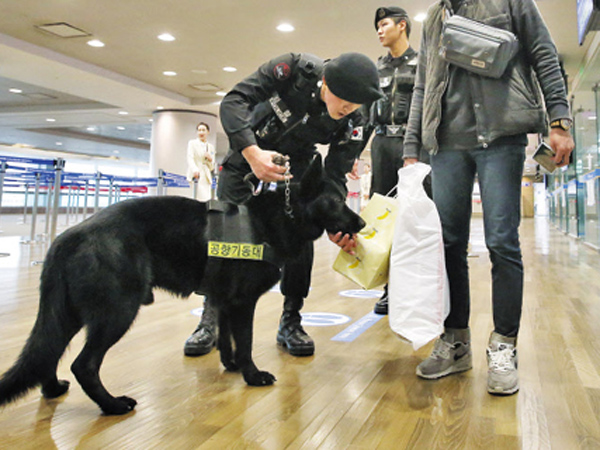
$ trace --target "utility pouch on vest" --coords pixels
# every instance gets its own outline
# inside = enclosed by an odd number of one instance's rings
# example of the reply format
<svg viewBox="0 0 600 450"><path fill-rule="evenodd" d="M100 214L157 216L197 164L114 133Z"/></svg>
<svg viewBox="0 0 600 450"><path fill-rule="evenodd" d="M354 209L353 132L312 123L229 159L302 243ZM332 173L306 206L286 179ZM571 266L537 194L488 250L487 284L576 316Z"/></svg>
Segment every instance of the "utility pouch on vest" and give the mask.
<svg viewBox="0 0 600 450"><path fill-rule="evenodd" d="M208 242L207 252L208 256L213 258L263 261L271 263L279 267L282 263L276 255L272 247L265 243L260 234L254 227L251 220L246 206L221 201L211 200L208 204L207 229L206 234Z"/></svg>
<svg viewBox="0 0 600 450"><path fill-rule="evenodd" d="M510 60L516 55L519 45L517 38L512 32L494 27L457 15L453 15L446 18L442 32L442 40L440 54L448 62L469 71L492 78L500 78L504 73Z"/></svg>

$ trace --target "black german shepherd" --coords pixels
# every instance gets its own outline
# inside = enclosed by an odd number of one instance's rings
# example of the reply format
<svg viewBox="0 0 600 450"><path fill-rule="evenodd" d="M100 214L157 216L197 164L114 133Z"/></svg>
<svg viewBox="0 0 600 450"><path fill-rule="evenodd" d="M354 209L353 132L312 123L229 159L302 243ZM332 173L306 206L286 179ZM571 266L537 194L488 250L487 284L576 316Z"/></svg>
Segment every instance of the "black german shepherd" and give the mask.
<svg viewBox="0 0 600 450"><path fill-rule="evenodd" d="M70 368L88 396L97 403L105 414L123 414L133 410L137 401L126 396L114 397L104 388L99 376L99 370L106 353L129 329L140 307L154 302L152 288L161 288L184 298L199 290L210 296L219 312L219 347L221 361L227 370L240 370L249 386L271 385L276 379L270 373L258 370L252 359L252 333L254 312L257 299L276 283L280 275L280 268L270 262L207 257L207 205L184 197L167 196L129 200L114 204L60 235L48 251L41 278L39 311L31 334L16 363L0 378L0 405L13 401L39 384L45 398L55 398L68 391L69 381L57 379L56 372L59 361L71 339L83 327L87 327L87 341ZM317 155L300 182L292 181L287 204L283 188L253 196L247 205L251 223L282 261L292 259L300 246L319 237L325 231L355 234L365 223L339 199L325 192L321 157ZM291 214L283 212L288 203L293 208Z"/></svg>

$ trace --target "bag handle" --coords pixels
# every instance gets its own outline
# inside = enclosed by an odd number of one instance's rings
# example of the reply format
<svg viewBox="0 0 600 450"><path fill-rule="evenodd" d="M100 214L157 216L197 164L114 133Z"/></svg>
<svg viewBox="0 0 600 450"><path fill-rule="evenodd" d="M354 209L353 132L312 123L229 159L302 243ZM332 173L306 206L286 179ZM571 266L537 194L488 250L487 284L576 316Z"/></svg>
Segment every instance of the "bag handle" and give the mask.
<svg viewBox="0 0 600 450"><path fill-rule="evenodd" d="M409 183L415 183L415 185L422 185L424 178L429 174L431 170L431 166L427 164L420 162L415 163L399 169L398 173L399 183L408 180Z"/></svg>
<svg viewBox="0 0 600 450"><path fill-rule="evenodd" d="M398 188L397 184L385 195L388 197L398 198L397 197L398 193L397 192L397 188ZM394 196L390 195L395 191L396 191L396 194L392 195Z"/></svg>

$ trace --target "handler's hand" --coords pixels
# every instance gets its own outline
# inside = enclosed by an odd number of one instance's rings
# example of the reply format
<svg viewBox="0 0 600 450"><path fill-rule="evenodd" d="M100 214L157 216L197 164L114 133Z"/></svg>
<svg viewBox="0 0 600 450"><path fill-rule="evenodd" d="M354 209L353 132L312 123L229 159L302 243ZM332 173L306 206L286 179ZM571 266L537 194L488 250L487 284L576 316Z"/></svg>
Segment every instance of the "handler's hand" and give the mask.
<svg viewBox="0 0 600 450"><path fill-rule="evenodd" d="M416 158L406 158L405 160L404 158L404 163L403 167L406 167L410 165L416 164L418 161L418 159Z"/></svg>
<svg viewBox="0 0 600 450"><path fill-rule="evenodd" d="M331 241L340 247L346 252L351 255L355 255L353 250L357 245L356 238L356 234L351 235L347 234L342 235L342 232L335 233L337 234L328 233L328 236Z"/></svg>
<svg viewBox="0 0 600 450"><path fill-rule="evenodd" d="M549 138L549 144L556 154L554 158L553 158L559 168L568 164L569 162L570 155L575 145L572 137L569 131L566 131L560 128L551 128Z"/></svg>
<svg viewBox="0 0 600 450"><path fill-rule="evenodd" d="M273 151L261 150L257 145L252 145L242 150L242 154L250 165L253 172L259 179L265 182L275 182L285 180L286 167L275 164L272 160L274 156L279 155L279 153ZM289 177L292 178L291 174Z"/></svg>

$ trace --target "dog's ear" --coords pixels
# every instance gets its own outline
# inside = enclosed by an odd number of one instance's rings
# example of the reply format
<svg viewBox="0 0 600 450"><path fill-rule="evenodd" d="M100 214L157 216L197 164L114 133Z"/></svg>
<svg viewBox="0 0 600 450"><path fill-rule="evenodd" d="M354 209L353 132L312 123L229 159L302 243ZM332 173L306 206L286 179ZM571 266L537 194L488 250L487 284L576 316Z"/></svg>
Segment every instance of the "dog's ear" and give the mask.
<svg viewBox="0 0 600 450"><path fill-rule="evenodd" d="M300 184L300 196L303 198L316 198L322 190L321 186L323 178L323 168L321 155L318 152L303 175Z"/></svg>

